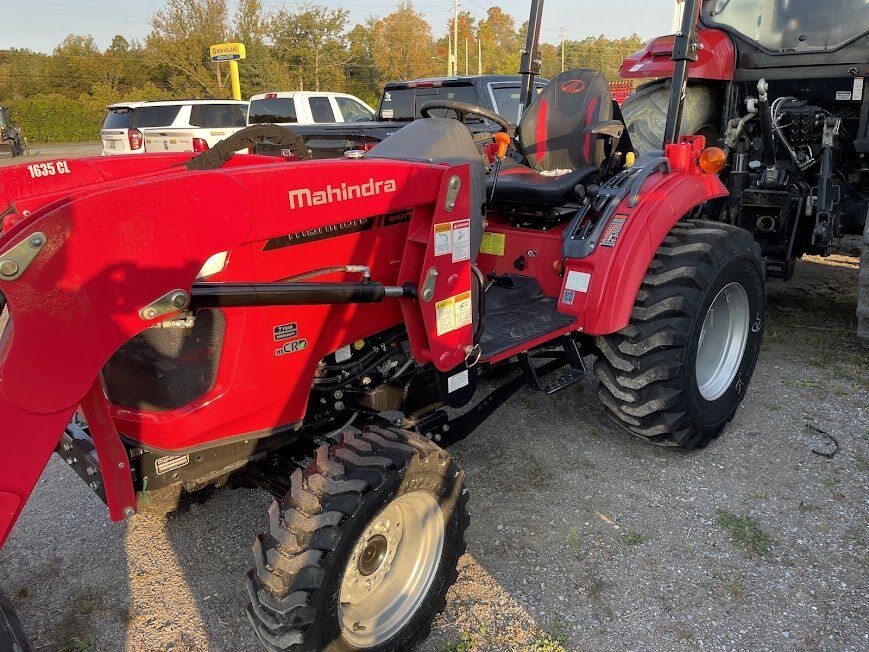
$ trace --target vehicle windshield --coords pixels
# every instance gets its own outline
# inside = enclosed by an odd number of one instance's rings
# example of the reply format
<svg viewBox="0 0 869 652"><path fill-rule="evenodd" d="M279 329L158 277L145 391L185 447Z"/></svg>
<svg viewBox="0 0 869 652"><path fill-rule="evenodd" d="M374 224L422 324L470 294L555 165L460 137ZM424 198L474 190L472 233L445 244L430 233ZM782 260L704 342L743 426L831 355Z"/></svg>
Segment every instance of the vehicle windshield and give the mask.
<svg viewBox="0 0 869 652"><path fill-rule="evenodd" d="M248 124L252 125L256 124L271 123L297 123L297 116L294 99L295 98L266 98L254 99L251 101L248 115Z"/></svg>
<svg viewBox="0 0 869 652"><path fill-rule="evenodd" d="M399 89L391 89L384 91L379 110L379 119L386 121L410 121L420 117L419 108L428 101L437 100L446 100L462 102L474 105L478 104L476 89L470 85L462 86L446 86L436 87L428 86ZM454 117L454 111L443 109L431 111L433 117ZM480 122L481 118L474 116L468 116L467 122Z"/></svg>
<svg viewBox="0 0 869 652"><path fill-rule="evenodd" d="M703 4L703 22L711 26L721 26L743 35L769 50L778 51L802 51L835 49L869 30L869 0L706 0Z"/></svg>
<svg viewBox="0 0 869 652"><path fill-rule="evenodd" d="M171 127L181 109L181 105L155 105L153 106L143 106L136 109L133 121L133 126L137 128L164 127Z"/></svg>

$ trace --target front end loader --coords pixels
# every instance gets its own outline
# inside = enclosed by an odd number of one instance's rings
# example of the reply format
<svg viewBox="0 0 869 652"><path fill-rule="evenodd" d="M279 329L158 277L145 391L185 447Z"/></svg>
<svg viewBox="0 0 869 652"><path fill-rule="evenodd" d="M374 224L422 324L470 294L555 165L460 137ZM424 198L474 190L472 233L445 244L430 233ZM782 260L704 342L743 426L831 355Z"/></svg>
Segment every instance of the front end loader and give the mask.
<svg viewBox="0 0 869 652"><path fill-rule="evenodd" d="M763 334L765 290L762 260L749 234L733 226L695 219L706 203L727 194L716 173L721 152L705 148L703 137L674 138L663 150L635 159L603 76L590 70L561 73L533 100L517 126L480 108L446 101L423 108L479 115L501 126L486 161L462 121L433 117L411 123L372 150L343 160L282 162L259 156L147 155L128 160L81 159L50 162L54 175L22 166L0 170L0 285L8 318L0 338L0 417L4 425L0 463L0 542L5 541L53 451L60 455L107 505L112 520L128 519L141 509L170 505L209 487L258 487L274 495L265 531L255 538L253 567L247 578L249 620L265 650L406 650L425 637L456 576L469 515L463 473L444 447L467 436L519 388L528 385L548 395L583 381L586 356L594 353L601 400L619 427L654 444L699 449L722 432L748 389ZM526 67L534 73L533 46Z"/></svg>

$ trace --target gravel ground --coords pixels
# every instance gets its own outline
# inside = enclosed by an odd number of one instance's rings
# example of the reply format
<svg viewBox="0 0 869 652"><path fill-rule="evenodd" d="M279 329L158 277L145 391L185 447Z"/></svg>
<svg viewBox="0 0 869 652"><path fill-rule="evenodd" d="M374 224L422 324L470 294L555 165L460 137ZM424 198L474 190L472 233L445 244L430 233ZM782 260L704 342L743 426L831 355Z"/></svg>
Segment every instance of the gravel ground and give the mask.
<svg viewBox="0 0 869 652"><path fill-rule="evenodd" d="M60 158L77 158L89 156L99 156L101 152L101 142L87 142L85 143L59 144L29 144L25 156L12 158L8 156L0 157L0 167L21 164L27 164L38 161Z"/></svg>
<svg viewBox="0 0 869 652"><path fill-rule="evenodd" d="M467 440L452 449L467 473L472 521L459 579L430 637L420 648L425 652L675 650L867 650L869 644L869 353L854 343L856 258L838 257L800 261L794 282L771 284L767 334L759 365L746 399L724 435L702 451L689 454L649 447L613 426L599 406L593 378L550 398L522 390ZM140 515L125 524L110 524L104 507L63 463L53 458L0 557L0 584L19 609L37 651L257 651L257 646L244 617L245 593L242 581L249 564L252 536L265 525L268 496L258 491L221 491L203 504L166 518ZM837 439L840 448L832 460L812 453L834 449L825 432Z"/></svg>

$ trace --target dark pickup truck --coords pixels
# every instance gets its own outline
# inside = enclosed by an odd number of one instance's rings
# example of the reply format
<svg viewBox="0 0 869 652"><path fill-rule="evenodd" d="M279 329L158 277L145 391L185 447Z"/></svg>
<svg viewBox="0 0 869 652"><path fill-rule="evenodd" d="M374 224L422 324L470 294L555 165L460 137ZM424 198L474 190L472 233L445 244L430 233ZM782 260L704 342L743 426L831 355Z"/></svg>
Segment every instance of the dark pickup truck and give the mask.
<svg viewBox="0 0 869 652"><path fill-rule="evenodd" d="M289 126L291 130L304 139L310 158L329 158L340 157L348 150L368 150L403 126L420 117L420 107L431 100L451 100L475 105L495 112L512 122L518 121L521 75L483 75L479 76L432 78L387 83L384 88L374 121ZM498 129L492 122L470 115L465 122L472 131L494 131ZM257 153L278 156L282 154L282 147L264 142L255 148ZM435 110L431 114L452 118L451 111ZM539 91L548 81L539 78L535 83Z"/></svg>

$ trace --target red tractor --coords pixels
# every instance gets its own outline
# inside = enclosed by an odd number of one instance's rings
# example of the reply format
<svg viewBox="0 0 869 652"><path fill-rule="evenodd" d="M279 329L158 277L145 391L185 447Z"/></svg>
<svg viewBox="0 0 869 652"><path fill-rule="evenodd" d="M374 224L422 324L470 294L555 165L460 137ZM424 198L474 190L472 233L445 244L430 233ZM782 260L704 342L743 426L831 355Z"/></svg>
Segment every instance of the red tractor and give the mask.
<svg viewBox="0 0 869 652"><path fill-rule="evenodd" d="M862 236L863 259L858 290L858 336L869 346L869 165L869 89L863 90L869 73L869 6L864 0L703 0L699 14L685 9L683 21L699 22L696 38L683 53L677 50L679 39L672 35L657 38L624 61L620 73L623 78L651 79L624 102L622 108L633 146L641 153L659 149L666 138L668 113L672 118L671 83L678 60L688 67L681 119L681 132L704 134L709 142L721 141L729 159L722 175L729 197L707 205L707 217L748 229L761 246L768 276L788 280L793 273L795 260L805 253L827 255L839 234Z"/></svg>
<svg viewBox="0 0 869 652"><path fill-rule="evenodd" d="M586 69L561 73L531 103L540 7L535 1L525 56L527 107L518 127L480 108L445 101L426 108L478 114L500 125L493 162L488 166L466 127L458 120L431 117L408 125L367 153L348 160L285 162L255 155L230 157L239 141L201 154L61 160L0 171L0 197L5 229L0 239L0 284L9 318L0 338L0 413L4 451L0 461L0 542L5 541L52 452L58 452L106 504L113 521L128 518L149 501L166 502L212 486L261 487L274 495L266 530L254 540L254 565L247 578L249 620L265 650L407 650L426 635L454 580L468 519L464 474L443 447L464 437L526 383L549 395L579 382L585 375L584 355L595 353L601 400L620 427L655 444L698 449L722 432L747 390L760 348L764 322L765 282L759 248L744 229L696 218L706 204L728 194L717 175L723 153L705 148L702 136L675 140L662 152L634 159L603 75ZM1 644L22 636L11 618L0 619Z"/></svg>

